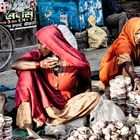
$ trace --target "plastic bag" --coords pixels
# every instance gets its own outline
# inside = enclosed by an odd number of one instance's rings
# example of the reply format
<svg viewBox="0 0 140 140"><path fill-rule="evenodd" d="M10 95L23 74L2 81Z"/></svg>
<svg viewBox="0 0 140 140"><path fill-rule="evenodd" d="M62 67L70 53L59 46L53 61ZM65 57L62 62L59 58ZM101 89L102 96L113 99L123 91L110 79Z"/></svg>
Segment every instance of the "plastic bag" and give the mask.
<svg viewBox="0 0 140 140"><path fill-rule="evenodd" d="M65 38L73 48L78 49L78 47L76 39L72 33L66 25L58 25L58 27L62 33Z"/></svg>
<svg viewBox="0 0 140 140"><path fill-rule="evenodd" d="M91 128L93 124L94 126L97 122L102 121L120 121L124 122L126 119L126 118L123 112L120 107L117 106L113 101L109 100L106 98L101 97L100 101L99 102L95 108L94 109L94 110L90 112L90 126Z"/></svg>

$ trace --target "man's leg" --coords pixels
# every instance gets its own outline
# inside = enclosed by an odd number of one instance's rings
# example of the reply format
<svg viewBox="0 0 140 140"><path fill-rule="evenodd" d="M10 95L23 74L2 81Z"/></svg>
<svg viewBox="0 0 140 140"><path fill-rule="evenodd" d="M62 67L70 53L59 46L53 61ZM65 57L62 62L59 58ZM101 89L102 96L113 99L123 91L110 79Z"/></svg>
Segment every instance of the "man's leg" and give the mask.
<svg viewBox="0 0 140 140"><path fill-rule="evenodd" d="M120 16L119 24L118 33L120 33L123 27L128 19L126 12L122 12Z"/></svg>
<svg viewBox="0 0 140 140"><path fill-rule="evenodd" d="M128 20L127 16L128 15L124 12L121 13L113 14L107 17L105 21L107 26L108 27L113 29L114 28L118 28L118 35L120 33L123 27L127 20Z"/></svg>

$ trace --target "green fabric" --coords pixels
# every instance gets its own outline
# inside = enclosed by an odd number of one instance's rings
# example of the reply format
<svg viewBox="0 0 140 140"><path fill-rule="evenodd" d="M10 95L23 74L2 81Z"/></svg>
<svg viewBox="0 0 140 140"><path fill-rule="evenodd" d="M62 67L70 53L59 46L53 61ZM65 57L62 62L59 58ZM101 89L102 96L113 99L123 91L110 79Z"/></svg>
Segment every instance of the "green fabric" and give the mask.
<svg viewBox="0 0 140 140"><path fill-rule="evenodd" d="M13 134L13 138L18 138L19 137L23 139L24 140L28 140L26 139L28 136L28 132L25 130L17 128L15 128L15 130L14 128L12 132ZM40 135L45 135L45 133L44 128L41 128L37 130L32 130L35 132L39 135L42 136Z"/></svg>
<svg viewBox="0 0 140 140"><path fill-rule="evenodd" d="M18 129L20 128L15 128L15 130L14 128L12 132L13 134L13 138L15 138L20 137L24 139L22 140L26 140L26 138L28 135L28 134L26 130Z"/></svg>

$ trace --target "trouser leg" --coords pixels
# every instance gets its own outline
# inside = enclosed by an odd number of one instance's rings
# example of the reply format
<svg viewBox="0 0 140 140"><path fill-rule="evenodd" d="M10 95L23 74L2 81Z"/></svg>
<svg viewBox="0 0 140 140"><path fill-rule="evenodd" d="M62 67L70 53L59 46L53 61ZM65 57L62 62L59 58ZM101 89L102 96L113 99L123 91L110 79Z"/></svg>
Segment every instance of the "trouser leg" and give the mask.
<svg viewBox="0 0 140 140"><path fill-rule="evenodd" d="M127 20L128 20L127 15L125 12L121 12L123 13L119 13L113 14L107 17L105 21L107 26L110 28L118 28L118 35L120 33L123 27Z"/></svg>
<svg viewBox="0 0 140 140"><path fill-rule="evenodd" d="M41 81L36 71L33 70L29 71L22 71L20 72L18 81L16 89L16 103L18 110L17 115L17 119L16 121L18 126L22 128L24 128L27 126L31 126L32 120L33 119L37 124L39 121L43 123L42 124L45 122L46 118L43 110L41 96L41 92L39 91L37 82ZM41 85L40 86L41 88Z"/></svg>
<svg viewBox="0 0 140 140"><path fill-rule="evenodd" d="M124 12L122 12L120 16L119 25L118 32L120 33L123 27L128 19L127 14Z"/></svg>

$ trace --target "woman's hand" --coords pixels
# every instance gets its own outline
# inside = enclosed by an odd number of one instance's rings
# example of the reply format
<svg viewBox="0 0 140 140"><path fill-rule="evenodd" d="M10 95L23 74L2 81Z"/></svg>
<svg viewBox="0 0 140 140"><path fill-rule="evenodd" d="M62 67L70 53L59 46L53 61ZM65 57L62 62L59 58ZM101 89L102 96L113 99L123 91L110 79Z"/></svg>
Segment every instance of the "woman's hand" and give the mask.
<svg viewBox="0 0 140 140"><path fill-rule="evenodd" d="M59 62L58 58L50 57L49 57L45 59L39 62L40 61L28 61L23 59L19 59L13 62L11 66L12 69L19 70L28 70L40 68L45 68L46 69L55 67L55 66L60 64L58 64Z"/></svg>
<svg viewBox="0 0 140 140"><path fill-rule="evenodd" d="M139 78L135 78L134 81L134 90L139 90L140 92L140 79Z"/></svg>
<svg viewBox="0 0 140 140"><path fill-rule="evenodd" d="M45 68L46 69L55 67L58 63L59 62L57 58L49 57L41 61L40 62L40 66L41 68Z"/></svg>

